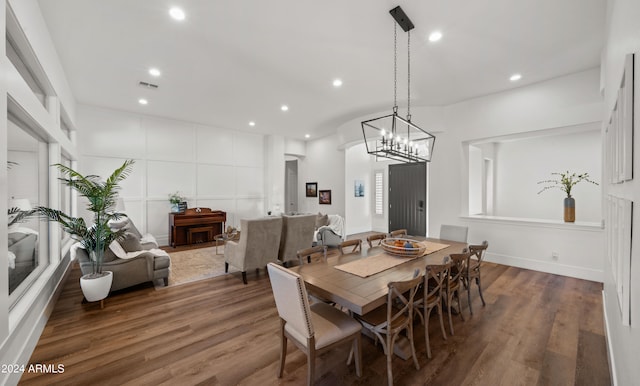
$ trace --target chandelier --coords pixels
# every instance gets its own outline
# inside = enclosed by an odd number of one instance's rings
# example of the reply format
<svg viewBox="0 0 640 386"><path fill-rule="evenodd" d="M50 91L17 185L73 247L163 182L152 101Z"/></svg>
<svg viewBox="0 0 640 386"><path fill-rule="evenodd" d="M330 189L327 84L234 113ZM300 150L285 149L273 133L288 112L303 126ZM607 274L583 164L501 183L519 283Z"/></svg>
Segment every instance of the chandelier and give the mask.
<svg viewBox="0 0 640 386"><path fill-rule="evenodd" d="M376 160L383 158L404 162L430 162L435 140L435 136L420 128L411 121L410 99L410 68L410 31L415 27L399 5L398 6L389 11L395 20L394 27L394 106L391 114L361 122L364 139L368 154L376 155ZM407 112L406 119L398 115L397 94L397 28L398 24L407 34L408 59L407 88Z"/></svg>

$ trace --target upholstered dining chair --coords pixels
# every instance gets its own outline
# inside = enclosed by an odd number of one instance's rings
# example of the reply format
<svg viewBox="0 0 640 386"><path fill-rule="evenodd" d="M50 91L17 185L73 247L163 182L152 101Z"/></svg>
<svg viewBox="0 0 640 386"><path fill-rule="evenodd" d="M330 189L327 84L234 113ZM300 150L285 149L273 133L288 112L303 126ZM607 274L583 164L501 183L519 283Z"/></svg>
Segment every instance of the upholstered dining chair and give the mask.
<svg viewBox="0 0 640 386"><path fill-rule="evenodd" d="M439 238L443 240L448 240L467 243L468 227L451 225L442 224L440 230L440 234Z"/></svg>
<svg viewBox="0 0 640 386"><path fill-rule="evenodd" d="M309 215L282 215L282 222L280 244L278 255L279 260L286 265L291 261L297 260L297 251L312 247L317 215L313 214Z"/></svg>
<svg viewBox="0 0 640 386"><path fill-rule="evenodd" d="M300 265L304 265L305 256L308 263L311 263L312 259L319 258L326 262L327 254L327 246L321 245L303 249L297 251L297 255Z"/></svg>
<svg viewBox="0 0 640 386"><path fill-rule="evenodd" d="M471 254L464 273L463 278L467 288L468 299L468 303L470 314L473 314L471 300L471 283L475 278L475 280L483 306L487 305L483 297L481 283L481 275L480 271L481 265L485 252L488 247L488 243L485 239L480 245L469 245L469 250Z"/></svg>
<svg viewBox="0 0 640 386"><path fill-rule="evenodd" d="M362 240L358 239L355 239L351 240L347 240L340 243L339 247L340 255L342 256L346 254L351 254L361 252L362 244ZM348 247L352 248L346 252L344 250L350 248Z"/></svg>
<svg viewBox="0 0 640 386"><path fill-rule="evenodd" d="M428 359L432 357L431 353L429 335L429 319L432 311L436 309L439 317L440 325L443 338L447 339L442 315L443 311L442 306L446 285L450 263L436 265L426 265L422 294L419 292L414 303L415 306L423 310L423 314L416 312L421 318L425 328L425 342L427 350Z"/></svg>
<svg viewBox="0 0 640 386"><path fill-rule="evenodd" d="M377 233L367 236L367 242L369 246L369 248L373 248L375 246L380 246L381 242L387 237L387 234L383 233Z"/></svg>
<svg viewBox="0 0 640 386"><path fill-rule="evenodd" d="M269 263L267 267L280 320L281 355L278 373L278 378L282 378L287 351L287 338L291 340L307 356L308 368L307 384L312 385L315 380L315 359L317 355L338 345L348 342L352 342L352 351L355 355L356 376L361 377L361 325L347 314L325 303L317 303L310 306L303 279L297 274L277 264Z"/></svg>
<svg viewBox="0 0 640 386"><path fill-rule="evenodd" d="M390 237L400 237L405 236L409 233L407 233L407 229L396 229L398 230L391 231L389 234Z"/></svg>
<svg viewBox="0 0 640 386"><path fill-rule="evenodd" d="M423 279L417 271L415 277L409 280L388 283L388 292L386 304L381 306L366 314L361 316L355 315L365 328L372 332L375 336L382 344L387 361L387 369L388 385L393 385L392 362L394 347L397 338L402 331L406 330L411 348L411 352L416 369L419 370L419 365L417 360L413 338L413 312L415 295Z"/></svg>
<svg viewBox="0 0 640 386"><path fill-rule="evenodd" d="M454 332L452 318L452 302L454 297L456 298L458 305L458 309L457 311L463 321L464 321L464 317L462 314L462 309L459 296L462 283L462 276L466 269L466 264L471 253L465 248L464 252L457 254L451 254L450 257L451 260L448 275L448 279L446 285L446 299L449 317L449 322L451 335L454 335Z"/></svg>

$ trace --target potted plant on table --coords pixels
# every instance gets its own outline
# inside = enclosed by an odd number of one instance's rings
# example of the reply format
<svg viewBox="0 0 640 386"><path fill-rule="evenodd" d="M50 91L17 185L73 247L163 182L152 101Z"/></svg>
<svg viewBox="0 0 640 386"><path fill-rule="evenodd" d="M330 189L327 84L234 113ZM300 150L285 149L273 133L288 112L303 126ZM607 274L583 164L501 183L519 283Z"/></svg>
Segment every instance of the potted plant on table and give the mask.
<svg viewBox="0 0 640 386"><path fill-rule="evenodd" d="M112 231L109 226L109 220L117 220L127 215L113 211L118 195L119 183L131 173L134 160L127 160L104 181L98 175L89 175L85 176L62 164L54 164L67 177L59 179L88 200L87 209L93 213L93 224L88 227L83 218L70 216L62 211L41 206L36 208L37 212L62 225L63 229L79 242L88 253L92 262L92 273L82 276L80 280L83 293L87 301L98 301L106 298L110 290L113 279L112 271L102 271L104 252L113 241L122 238L126 230L122 229Z"/></svg>
<svg viewBox="0 0 640 386"><path fill-rule="evenodd" d="M567 196L564 200L564 222L575 222L575 200L571 195L572 188L581 181L585 181L597 185L599 184L591 180L588 173L584 173L578 174L567 171L563 173L556 172L550 174L553 176L558 176L557 178L548 180L539 181L538 184L546 184L538 193L539 194L549 189L558 188L567 194Z"/></svg>
<svg viewBox="0 0 640 386"><path fill-rule="evenodd" d="M180 209L179 204L185 201L185 197L181 196L178 192L174 192L176 193L169 194L169 201L171 204L171 212L175 213L179 213Z"/></svg>

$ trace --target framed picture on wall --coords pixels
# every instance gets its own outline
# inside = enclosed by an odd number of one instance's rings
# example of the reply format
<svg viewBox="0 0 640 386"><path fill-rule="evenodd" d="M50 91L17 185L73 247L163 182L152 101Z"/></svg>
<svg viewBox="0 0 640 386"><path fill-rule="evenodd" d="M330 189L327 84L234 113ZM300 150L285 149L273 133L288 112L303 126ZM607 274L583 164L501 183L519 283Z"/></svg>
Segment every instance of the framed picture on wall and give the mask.
<svg viewBox="0 0 640 386"><path fill-rule="evenodd" d="M306 193L306 197L317 197L317 183L315 182L307 182L306 185L305 191Z"/></svg>
<svg viewBox="0 0 640 386"><path fill-rule="evenodd" d="M360 180L355 180L354 183L354 197L364 197L364 181Z"/></svg>
<svg viewBox="0 0 640 386"><path fill-rule="evenodd" d="M331 190L320 190L319 193L319 204L331 204Z"/></svg>

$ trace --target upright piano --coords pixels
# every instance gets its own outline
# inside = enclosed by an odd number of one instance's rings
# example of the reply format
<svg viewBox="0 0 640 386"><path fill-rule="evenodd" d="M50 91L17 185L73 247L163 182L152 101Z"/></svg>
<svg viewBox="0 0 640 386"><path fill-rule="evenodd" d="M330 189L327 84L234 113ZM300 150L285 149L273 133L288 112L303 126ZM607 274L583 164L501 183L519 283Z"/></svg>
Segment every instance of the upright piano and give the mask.
<svg viewBox="0 0 640 386"><path fill-rule="evenodd" d="M218 210L212 210L209 208L188 208L182 213L169 213L169 229L170 245L174 247L178 245L193 244L191 243L213 241L214 235L223 233L226 220L226 212Z"/></svg>

